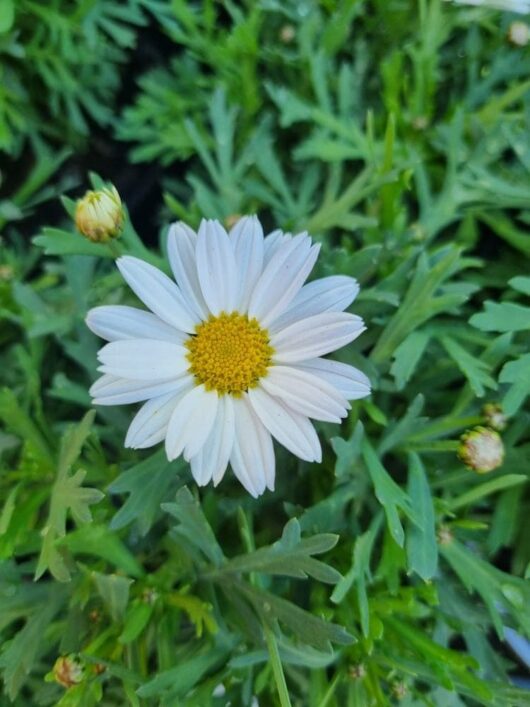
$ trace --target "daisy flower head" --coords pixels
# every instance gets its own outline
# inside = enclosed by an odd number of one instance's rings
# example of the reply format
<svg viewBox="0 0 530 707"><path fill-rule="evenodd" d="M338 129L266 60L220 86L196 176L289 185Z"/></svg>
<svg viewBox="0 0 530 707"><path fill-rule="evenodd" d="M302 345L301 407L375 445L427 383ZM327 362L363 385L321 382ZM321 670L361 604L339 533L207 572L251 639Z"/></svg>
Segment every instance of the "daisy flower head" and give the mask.
<svg viewBox="0 0 530 707"><path fill-rule="evenodd" d="M143 449L164 441L169 461L183 454L198 485L219 484L229 464L244 488L255 497L275 486L275 460L272 438L303 460L321 462L321 445L310 419L339 423L350 407L348 401L368 396L371 384L363 373L351 366L322 357L354 340L366 329L360 316L344 312L360 290L354 278L333 275L305 284L320 251L305 232L294 236L276 230L265 238L258 218L253 216L240 219L228 233L217 221L203 220L197 233L181 222L171 225L168 237L168 256L174 280L148 263L131 256L120 257L116 263L125 281L150 311L118 305L96 307L87 314L87 326L108 342L98 353L102 375L90 389L96 405L112 405L144 402L129 426L124 445Z"/></svg>

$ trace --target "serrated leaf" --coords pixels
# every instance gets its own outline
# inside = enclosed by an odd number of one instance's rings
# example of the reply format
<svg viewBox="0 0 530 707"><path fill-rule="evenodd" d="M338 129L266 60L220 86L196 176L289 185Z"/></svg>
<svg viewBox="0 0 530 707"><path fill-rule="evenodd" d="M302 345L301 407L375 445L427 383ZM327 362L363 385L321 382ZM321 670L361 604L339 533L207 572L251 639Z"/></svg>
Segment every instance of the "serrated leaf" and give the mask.
<svg viewBox="0 0 530 707"><path fill-rule="evenodd" d="M516 332L530 329L530 308L511 302L506 302L498 303L490 301L485 301L485 311L476 314L471 317L470 323L477 328L483 331L510 332Z"/></svg>
<svg viewBox="0 0 530 707"><path fill-rule="evenodd" d="M249 585L239 583L233 586L244 595L251 604L262 620L269 624L276 621L288 627L299 640L320 650L329 651L331 642L343 645L348 645L354 642L355 638L341 626L326 621L302 609L289 601L265 591Z"/></svg>
<svg viewBox="0 0 530 707"><path fill-rule="evenodd" d="M221 548L217 541L213 532L203 513L201 508L186 486L177 491L175 503L162 503L163 510L179 520L180 524L175 527L175 533L180 536L188 543L199 550L216 566L220 566L225 558Z"/></svg>
<svg viewBox="0 0 530 707"><path fill-rule="evenodd" d="M114 494L126 493L130 495L111 520L110 528L116 530L123 528L133 522L137 523L140 534L146 535L161 510L161 503L182 466L181 462L169 463L163 449L123 472L113 481L109 488L110 492Z"/></svg>
<svg viewBox="0 0 530 707"><path fill-rule="evenodd" d="M78 425L68 429L61 442L56 480L53 486L50 501L50 509L47 522L42 532L44 538L35 573L35 579L39 579L47 568L59 582L69 581L70 575L63 558L56 545L57 540L64 537L66 530L66 520L68 510L78 523L87 523L91 521L90 505L99 502L105 495L96 489L82 487L86 472L80 468L72 476L68 475L71 467L80 455L84 442L90 431L95 415L94 411L89 411Z"/></svg>
<svg viewBox="0 0 530 707"><path fill-rule="evenodd" d="M333 568L320 561L315 560L312 556L328 551L335 546L339 536L331 534L322 534L302 539L298 520L294 517L286 524L281 539L269 547L261 548L251 553L228 560L220 569L220 573L259 572L272 575L280 575L306 579L310 576L322 582L334 584L341 580L341 575Z"/></svg>

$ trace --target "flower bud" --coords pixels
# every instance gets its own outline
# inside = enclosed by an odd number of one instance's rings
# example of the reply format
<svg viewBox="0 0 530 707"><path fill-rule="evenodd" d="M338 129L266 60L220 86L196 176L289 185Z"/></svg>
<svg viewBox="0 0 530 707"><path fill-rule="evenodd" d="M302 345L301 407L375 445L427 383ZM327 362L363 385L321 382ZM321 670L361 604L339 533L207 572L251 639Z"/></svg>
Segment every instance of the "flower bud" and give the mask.
<svg viewBox="0 0 530 707"><path fill-rule="evenodd" d="M500 435L494 430L479 426L472 430L466 432L461 438L461 442L458 451L458 455L462 462L471 469L480 474L489 472L499 467L503 463L504 455L504 446Z"/></svg>
<svg viewBox="0 0 530 707"><path fill-rule="evenodd" d="M527 45L530 40L530 27L525 22L519 21L515 21L510 24L508 31L508 38L511 44L522 47Z"/></svg>
<svg viewBox="0 0 530 707"><path fill-rule="evenodd" d="M69 688L82 682L85 676L84 667L79 657L73 654L59 657L56 661L53 668L53 676L56 682L66 688Z"/></svg>
<svg viewBox="0 0 530 707"><path fill-rule="evenodd" d="M501 431L505 429L507 424L507 419L502 410L502 408L499 404L493 403L489 403L483 406L482 411L486 424L494 430Z"/></svg>
<svg viewBox="0 0 530 707"><path fill-rule="evenodd" d="M75 213L75 220L76 226L80 233L92 242L104 243L119 236L123 226L124 212L121 200L116 188L112 187L94 191L88 191L82 199L78 200Z"/></svg>

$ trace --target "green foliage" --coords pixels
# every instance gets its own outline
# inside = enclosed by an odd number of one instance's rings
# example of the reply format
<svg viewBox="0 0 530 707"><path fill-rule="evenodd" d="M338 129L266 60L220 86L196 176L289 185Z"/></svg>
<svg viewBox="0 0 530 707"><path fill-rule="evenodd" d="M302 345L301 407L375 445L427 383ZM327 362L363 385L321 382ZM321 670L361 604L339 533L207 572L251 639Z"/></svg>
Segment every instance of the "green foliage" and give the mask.
<svg viewBox="0 0 530 707"><path fill-rule="evenodd" d="M144 0L55 0L48 2L0 0L0 147L2 159L0 283L1 351L0 429L0 669L6 705L217 707L225 704L306 707L381 706L395 704L404 690L403 705L528 705L528 693L517 682L524 668L507 648L508 629L528 637L530 553L527 536L530 393L528 238L530 178L528 50L506 40L512 15L431 0L203 2ZM98 342L82 321L95 304L137 303L113 265L117 255L133 254L168 270L165 258L127 216L122 236L110 245L92 244L75 232L73 194L63 195L64 217L48 207L51 199L75 186L75 155L103 136L122 141L123 159L153 168L164 199L158 222L180 217L195 227L203 216L231 222L241 213L258 213L269 230L308 231L322 245L316 276L346 274L358 278L362 289L352 309L367 321L367 333L337 356L367 373L374 387L371 399L355 402L343 426L317 425L324 452L321 466L302 463L277 448L277 490L253 501L228 474L220 486L197 489L183 460L168 463L163 449L131 451L122 447L132 410L118 407L90 411L89 388L96 375ZM484 421L483 403L498 402L507 418L504 464L484 478L463 467L456 454L461 434ZM81 683L65 689L53 677L55 660L77 654L84 670ZM93 189L106 182L91 173Z"/></svg>

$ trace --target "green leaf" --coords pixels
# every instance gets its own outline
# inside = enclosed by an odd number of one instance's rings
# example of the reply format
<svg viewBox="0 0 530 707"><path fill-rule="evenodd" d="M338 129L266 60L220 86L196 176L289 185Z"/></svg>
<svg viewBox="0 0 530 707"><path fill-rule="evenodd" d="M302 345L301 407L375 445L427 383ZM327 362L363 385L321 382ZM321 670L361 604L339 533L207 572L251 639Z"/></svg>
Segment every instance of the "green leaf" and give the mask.
<svg viewBox="0 0 530 707"><path fill-rule="evenodd" d="M502 616L503 611L508 612L526 633L530 633L530 619L527 608L530 604L530 587L527 582L516 577L509 575L494 567L454 539L449 542L440 546L440 552L445 559L470 592L475 592L481 596L491 616L492 622L501 641L504 637L504 625L507 620Z"/></svg>
<svg viewBox="0 0 530 707"><path fill-rule="evenodd" d="M366 585L372 578L370 564L373 547L381 525L381 515L373 521L369 530L355 539L351 568L334 589L331 599L334 603L340 604L355 582L361 625L363 634L366 638L370 632L368 596Z"/></svg>
<svg viewBox="0 0 530 707"><path fill-rule="evenodd" d="M49 445L43 435L32 420L21 407L15 395L11 390L5 388L0 391L0 416L7 428L21 439L31 443L33 448L38 456L38 458L47 469L53 469L55 466L55 461Z"/></svg>
<svg viewBox="0 0 530 707"><path fill-rule="evenodd" d="M186 542L198 549L217 567L223 563L224 557L222 550L217 541L213 532L204 515L200 506L186 486L177 491L176 502L162 504L163 510L179 520L180 524L174 528L176 534L181 536Z"/></svg>
<svg viewBox="0 0 530 707"><path fill-rule="evenodd" d="M130 495L111 520L110 528L117 531L133 522L137 523L139 532L143 537L149 531L161 509L161 503L182 467L182 462L168 462L165 452L161 449L151 456L123 472L110 484L109 491L114 494L126 493Z"/></svg>
<svg viewBox="0 0 530 707"><path fill-rule="evenodd" d="M133 579L115 574L107 575L97 572L91 572L98 592L102 598L108 610L113 621L120 622L124 617L129 598L129 590L134 581Z"/></svg>
<svg viewBox="0 0 530 707"><path fill-rule="evenodd" d="M341 626L326 621L302 609L298 606L282 598L253 586L241 583L237 583L233 586L246 597L262 620L268 624L275 621L288 627L299 640L320 650L330 651L330 642L349 646L355 639Z"/></svg>
<svg viewBox="0 0 530 707"><path fill-rule="evenodd" d="M15 11L14 0L0 0L0 34L8 33L14 23Z"/></svg>
<svg viewBox="0 0 530 707"><path fill-rule="evenodd" d="M464 506L469 505L489 495L513 486L518 485L527 481L527 477L519 474L507 474L496 478L492 479L476 486L468 491L453 499L448 501L447 505L450 510L454 511Z"/></svg>
<svg viewBox="0 0 530 707"><path fill-rule="evenodd" d="M398 390L402 390L413 374L429 342L430 338L430 334L420 331L414 331L406 337L404 341L396 348L393 354L393 362L390 371L395 379Z"/></svg>
<svg viewBox="0 0 530 707"><path fill-rule="evenodd" d="M91 521L91 514L89 506L100 501L104 497L103 493L95 489L82 487L86 472L81 469L69 476L70 469L80 454L85 440L89 433L95 417L95 411L89 411L78 425L68 429L61 442L56 480L52 489L49 515L42 533L44 539L35 573L35 579L40 578L47 568L58 581L65 582L70 580L70 574L58 549L56 543L57 539L63 538L66 532L66 520L68 510L78 523L87 523Z"/></svg>
<svg viewBox="0 0 530 707"><path fill-rule="evenodd" d="M94 256L106 258L114 258L112 251L105 245L90 242L78 233L74 233L55 228L47 227L43 229L43 234L36 236L33 240L34 245L44 249L44 255L81 255Z"/></svg>
<svg viewBox="0 0 530 707"><path fill-rule="evenodd" d="M160 673L154 678L138 688L137 693L140 698L148 698L166 694L173 699L185 696L201 679L207 673L225 662L228 652L226 648L214 648L206 652L187 659L183 664Z"/></svg>
<svg viewBox="0 0 530 707"><path fill-rule="evenodd" d="M416 572L425 582L436 575L438 560L438 550L436 536L434 507L429 484L422 462L417 454L411 453L409 457L409 468L408 493L419 520L420 526L410 522L407 532L407 548L408 570Z"/></svg>
<svg viewBox="0 0 530 707"><path fill-rule="evenodd" d="M154 610L154 604L140 600L132 605L127 612L124 623L124 628L118 640L123 644L128 644L135 640L142 632L149 622Z"/></svg>
<svg viewBox="0 0 530 707"><path fill-rule="evenodd" d="M449 337L442 337L440 341L450 356L467 379L473 391L478 397L482 397L485 393L485 388L496 389L497 385L493 378L489 374L490 367L486 362L471 354L453 339Z"/></svg>
<svg viewBox="0 0 530 707"><path fill-rule="evenodd" d="M229 573L250 572L254 571L272 575L280 575L306 579L310 576L322 582L335 584L341 579L341 575L333 568L311 557L334 548L338 540L338 536L331 534L322 534L302 539L299 521L294 517L284 527L282 538L271 546L259 549L245 555L233 558L225 562L219 572L221 574Z"/></svg>
<svg viewBox="0 0 530 707"><path fill-rule="evenodd" d="M397 544L403 548L405 537L399 514L398 509L402 510L413 523L420 524L410 498L393 480L388 474L366 438L363 443L363 456L372 480L377 498L382 505L386 516L389 531Z"/></svg>
<svg viewBox="0 0 530 707"><path fill-rule="evenodd" d="M127 548L117 535L111 532L101 525L87 525L69 533L59 544L66 547L75 555L89 555L102 558L119 569L135 578L141 577L144 573L142 568L134 556Z"/></svg>
<svg viewBox="0 0 530 707"><path fill-rule="evenodd" d="M337 457L335 468L335 473L336 477L351 476L355 469L355 464L358 460L361 454L361 444L364 433L363 425L358 422L349 440L345 440L339 437L335 437L331 439L331 445Z"/></svg>
<svg viewBox="0 0 530 707"><path fill-rule="evenodd" d="M526 353L515 361L511 361L505 364L500 373L499 378L499 383L512 383L511 387L506 394L503 401L503 409L506 414L510 416L515 415L529 394L530 396L530 353Z"/></svg>
<svg viewBox="0 0 530 707"><path fill-rule="evenodd" d="M60 591L54 595L50 595L46 603L32 607L30 614L23 628L17 632L12 640L4 644L2 653L0 657L0 667L4 669L3 678L5 689L11 700L15 699L21 688L25 684L29 674L36 660L46 649L46 644L43 643L42 638L54 616L57 612L64 597Z"/></svg>
<svg viewBox="0 0 530 707"><path fill-rule="evenodd" d="M530 277L521 276L517 276L509 280L509 284L512 288L529 296L530 296Z"/></svg>
<svg viewBox="0 0 530 707"><path fill-rule="evenodd" d="M477 328L483 331L512 332L524 331L530 329L530 308L511 302L506 302L498 303L490 301L485 301L485 311L474 315L470 318L470 323Z"/></svg>
<svg viewBox="0 0 530 707"><path fill-rule="evenodd" d="M389 451L401 445L403 445L412 433L416 433L426 425L427 417L421 417L420 414L423 409L425 400L423 394L418 394L409 406L404 416L387 431L383 436L378 448L378 453L381 457Z"/></svg>

